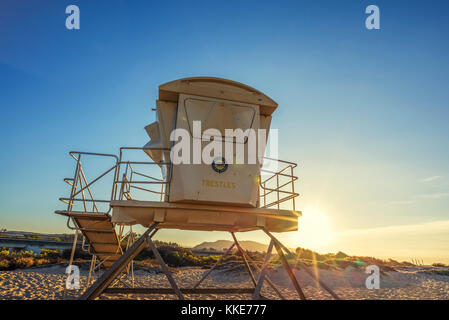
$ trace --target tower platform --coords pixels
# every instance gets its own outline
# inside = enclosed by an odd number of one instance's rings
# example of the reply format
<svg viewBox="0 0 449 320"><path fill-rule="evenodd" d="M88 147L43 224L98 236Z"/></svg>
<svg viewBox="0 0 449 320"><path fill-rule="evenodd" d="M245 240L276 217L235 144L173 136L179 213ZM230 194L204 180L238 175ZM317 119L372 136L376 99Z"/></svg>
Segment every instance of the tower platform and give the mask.
<svg viewBox="0 0 449 320"><path fill-rule="evenodd" d="M263 228L271 232L284 232L297 230L298 218L301 214L301 212L290 210L259 208L241 207L217 205L210 205L183 203L176 203L152 201L122 200L117 200L110 203L112 210L112 223L120 223L139 224L148 227L154 223L159 221L159 227L166 229L199 230L204 231L219 231L240 232L256 230Z"/></svg>

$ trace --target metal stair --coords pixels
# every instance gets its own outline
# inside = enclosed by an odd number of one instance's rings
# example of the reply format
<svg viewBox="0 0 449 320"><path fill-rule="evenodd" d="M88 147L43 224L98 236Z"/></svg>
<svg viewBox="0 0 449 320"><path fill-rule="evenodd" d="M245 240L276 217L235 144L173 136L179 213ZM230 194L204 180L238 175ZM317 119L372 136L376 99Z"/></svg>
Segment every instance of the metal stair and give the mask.
<svg viewBox="0 0 449 320"><path fill-rule="evenodd" d="M77 228L83 235L89 244L89 249L90 253L98 257L100 261L103 261L102 266L106 268L110 267L123 253L123 251L120 245L120 241L115 229L114 225L111 221L111 217L109 214L92 212L79 212L58 210L55 213L71 218Z"/></svg>

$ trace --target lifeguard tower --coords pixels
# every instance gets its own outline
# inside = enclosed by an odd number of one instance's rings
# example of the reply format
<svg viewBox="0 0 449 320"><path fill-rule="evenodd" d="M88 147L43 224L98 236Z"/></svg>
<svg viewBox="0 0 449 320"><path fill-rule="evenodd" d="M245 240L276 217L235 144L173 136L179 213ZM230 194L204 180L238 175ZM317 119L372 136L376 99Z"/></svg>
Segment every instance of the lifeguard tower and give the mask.
<svg viewBox="0 0 449 320"><path fill-rule="evenodd" d="M264 272L274 246L301 299L306 299L284 254L290 251L273 236L271 232L285 232L297 230L298 218L301 214L295 207L295 163L258 157L251 163L239 163L225 154L215 155L210 163L196 160L195 148L202 150L212 141L221 143L223 149L233 150L233 155L239 147L247 159L251 153L249 136L239 139L226 135L226 129L259 130L269 131L272 115L278 105L269 97L257 90L241 83L224 79L208 77L197 77L176 80L159 86L159 97L156 103L157 120L144 128L151 139L144 147L121 147L118 155L83 152L69 152L76 164L74 177L64 179L71 187L70 196L59 199L68 205L65 210L59 210L55 212L68 217L67 226L75 231L74 249L80 232L83 237L83 245L93 256L88 281L90 286L91 275L101 267L107 270L82 294L81 299L95 299L103 293L136 293L143 294L172 293L182 300L186 294L216 293L249 293L256 299L261 298L260 291L265 280L282 299L282 294ZM161 229L173 229L230 232L234 240L233 244L195 286L188 288L178 287L151 238ZM245 289L234 288L199 288L200 284L234 247L239 251L254 287ZM171 288L146 288L124 287L120 285L120 279L128 274L133 275L132 262L137 255L146 245L150 247L169 281ZM261 229L271 239L264 265L258 266L240 246L235 233ZM111 163L108 168L90 181L86 176L86 164L89 158L111 159ZM182 149L184 162L174 161L175 130L185 133L192 151L187 153ZM92 188L109 177L109 196L97 198ZM133 238L132 226L137 224L148 228L138 240ZM255 136L259 154L265 153L266 136ZM128 159L127 153L139 152L148 156L151 161ZM276 161L279 169L274 171L264 169L264 161ZM332 296L339 297L316 277L321 287L329 291ZM298 262L299 267L313 277L313 273L304 265ZM73 251L70 266L73 261Z"/></svg>

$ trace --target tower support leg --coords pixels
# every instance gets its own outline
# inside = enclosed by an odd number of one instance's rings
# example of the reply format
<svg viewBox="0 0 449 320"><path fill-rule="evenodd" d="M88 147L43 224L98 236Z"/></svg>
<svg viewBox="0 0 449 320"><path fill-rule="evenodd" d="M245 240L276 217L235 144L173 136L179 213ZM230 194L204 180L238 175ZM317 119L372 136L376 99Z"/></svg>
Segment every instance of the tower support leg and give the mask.
<svg viewBox="0 0 449 320"><path fill-rule="evenodd" d="M262 288L265 277L266 269L269 263L272 250L274 242L275 241L271 240L266 254L265 260L260 271L259 272L259 276L255 290L253 295L253 299L256 300L260 299L260 292Z"/></svg>
<svg viewBox="0 0 449 320"><path fill-rule="evenodd" d="M78 229L75 229L74 241L73 242L72 247L71 254L69 259L68 270L72 270L72 267L76 250L78 235ZM65 299L67 293L67 289L66 286L64 286L63 299Z"/></svg>
<svg viewBox="0 0 449 320"><path fill-rule="evenodd" d="M274 245L279 255L279 257L283 266L291 280L301 300L306 300L306 298L289 264L280 246L276 241Z"/></svg>
<svg viewBox="0 0 449 320"><path fill-rule="evenodd" d="M94 273L95 268L96 256L97 255L92 255L90 267L87 283L87 286L89 286L91 281L92 273Z"/></svg>
<svg viewBox="0 0 449 320"><path fill-rule="evenodd" d="M180 300L184 300L184 297L176 283L172 275L164 261L151 239L148 237L146 240L150 248L158 261L172 288Z"/></svg>
<svg viewBox="0 0 449 320"><path fill-rule="evenodd" d="M231 234L238 249L241 255L248 273L249 274L255 288L256 286L256 281L252 271L246 258L246 257L245 253L243 249L240 245L236 237L235 236L234 232L231 232Z"/></svg>
<svg viewBox="0 0 449 320"><path fill-rule="evenodd" d="M196 289L207 277L221 262L231 251L234 248L235 244L234 242L224 253L213 265L209 270L205 272L205 273L202 277L193 287L193 289Z"/></svg>
<svg viewBox="0 0 449 320"><path fill-rule="evenodd" d="M114 280L120 273L129 263L132 260L142 251L147 244L147 237L152 237L154 234L154 232L150 235L150 232L156 231L155 229L159 223L155 223L122 255L109 269L108 269L99 277L97 281L90 286L83 294L79 299L82 300L91 300L97 298Z"/></svg>
<svg viewBox="0 0 449 320"><path fill-rule="evenodd" d="M297 266L301 267L301 269L305 271L308 275L314 279L317 283L319 285L329 293L334 299L339 300L340 300L340 297L322 281L308 269L308 267L301 262L297 260ZM265 229L262 229L271 239L275 241L275 245L277 244L280 248L284 249L287 253L291 254L290 250L286 247L269 232Z"/></svg>
<svg viewBox="0 0 449 320"><path fill-rule="evenodd" d="M264 279L272 288L282 300L286 300L285 298L279 290L274 284L266 273L265 274ZM261 270L248 254L245 254L247 253L243 251L247 259L260 274ZM266 258L270 256L268 253L266 256Z"/></svg>

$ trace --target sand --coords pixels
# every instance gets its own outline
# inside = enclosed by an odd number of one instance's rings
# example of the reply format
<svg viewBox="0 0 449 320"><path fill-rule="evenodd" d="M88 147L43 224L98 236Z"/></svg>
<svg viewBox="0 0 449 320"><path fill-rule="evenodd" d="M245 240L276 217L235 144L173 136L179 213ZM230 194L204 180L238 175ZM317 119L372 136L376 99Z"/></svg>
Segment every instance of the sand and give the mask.
<svg viewBox="0 0 449 320"><path fill-rule="evenodd" d="M449 299L449 276L432 273L424 268L411 268L382 273L380 284L381 288L377 290L366 289L365 282L367 275L358 269L347 268L343 270L320 270L320 278L343 299L423 299L428 300ZM64 266L56 265L55 266L0 272L0 299L31 299L44 300L76 299L86 287L88 271L81 269L81 290L68 290L64 293L66 275ZM209 277L204 281L201 287L210 287L251 288L252 284L242 267L232 271L226 269L213 271ZM170 287L164 274L155 269L135 271L135 286L154 287ZM192 287L201 277L205 270L197 267L172 268L174 279L183 287ZM268 274L287 299L299 299L283 268L269 269ZM314 282L304 272L294 271L308 299L331 299L330 295L315 286ZM100 299L174 299L175 295L103 295ZM251 295L245 294L214 295L187 295L187 299L250 299ZM262 293L266 298L278 299L278 297L268 285L264 284ZM131 285L131 277L122 280L127 285Z"/></svg>

